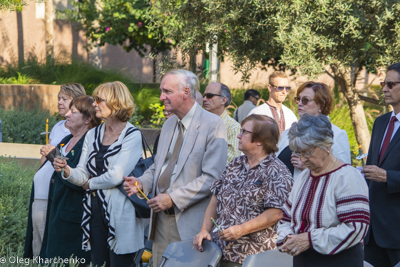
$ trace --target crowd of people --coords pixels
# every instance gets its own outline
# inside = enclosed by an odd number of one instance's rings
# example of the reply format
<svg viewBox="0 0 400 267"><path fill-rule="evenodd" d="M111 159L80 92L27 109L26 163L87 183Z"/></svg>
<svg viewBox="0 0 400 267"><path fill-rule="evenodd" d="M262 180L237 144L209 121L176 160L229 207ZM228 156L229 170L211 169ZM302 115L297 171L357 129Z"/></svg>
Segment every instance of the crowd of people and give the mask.
<svg viewBox="0 0 400 267"><path fill-rule="evenodd" d="M385 79L381 84L386 104L393 106L393 111L378 117L374 124L366 165L361 172L352 167L349 139L346 132L330 122L329 115L333 108L332 92L326 84L310 81L301 84L294 95L299 118L283 103L292 87L285 72L275 71L269 78L269 99L258 107L260 93L252 89L245 92L243 105L237 108L232 119L225 110L232 100L229 88L221 83L210 83L201 98L199 80L192 72L180 69L167 72L160 84L160 100L164 103L166 120L157 139L154 163L139 177L129 176L142 156L142 134L128 121L134 111L134 100L127 87L122 82L110 82L101 85L94 90L91 98L79 84L68 84L61 86L58 105L60 115L66 118L54 127L50 135L50 143L41 149L43 160L33 180L24 257L40 256L46 258L75 256L86 259L95 266L133 267L136 253L144 247L145 220L135 215L135 207L126 195L151 196L147 203L151 210L148 236L153 242L153 266L159 266L164 252L170 243L190 239L195 249L203 251L203 240L212 241L222 249L221 267L241 266L247 256L274 249L293 256L293 267L338 266L361 267L365 260L375 266L395 266L400 260L400 235L396 231L400 216L395 207L400 204L400 165L396 159L400 152L400 62L388 67ZM117 188L122 184L124 192Z"/></svg>

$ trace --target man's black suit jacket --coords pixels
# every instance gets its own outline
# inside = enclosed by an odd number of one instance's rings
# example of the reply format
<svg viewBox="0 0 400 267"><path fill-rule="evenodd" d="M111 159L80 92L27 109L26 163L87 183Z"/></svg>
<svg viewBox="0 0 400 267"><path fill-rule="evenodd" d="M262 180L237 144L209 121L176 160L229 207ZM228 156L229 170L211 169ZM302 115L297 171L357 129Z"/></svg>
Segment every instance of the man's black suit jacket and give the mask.
<svg viewBox="0 0 400 267"><path fill-rule="evenodd" d="M369 187L369 192L371 219L370 228L365 239L365 244L368 244L370 231L372 226L373 235L376 241L379 246L385 248L400 249L400 128L394 135L385 153L381 163L379 164L379 157L380 149L385 133L388 124L391 118L392 113L388 113L381 116L376 119L373 128L367 161L367 165L375 165L387 171L387 183L375 182L371 180L367 180Z"/></svg>

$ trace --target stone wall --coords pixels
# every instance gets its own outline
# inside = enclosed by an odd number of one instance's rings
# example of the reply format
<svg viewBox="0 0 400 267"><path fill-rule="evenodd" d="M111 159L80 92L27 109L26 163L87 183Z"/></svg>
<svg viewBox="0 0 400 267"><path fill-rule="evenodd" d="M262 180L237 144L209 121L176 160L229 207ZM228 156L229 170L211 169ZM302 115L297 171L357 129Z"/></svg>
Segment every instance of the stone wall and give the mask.
<svg viewBox="0 0 400 267"><path fill-rule="evenodd" d="M49 110L51 114L58 111L57 106L58 98L58 94L60 90L60 85L45 85L41 84L29 85L0 85L0 107L4 109L20 107L26 107L29 109L33 108L37 105L44 110Z"/></svg>

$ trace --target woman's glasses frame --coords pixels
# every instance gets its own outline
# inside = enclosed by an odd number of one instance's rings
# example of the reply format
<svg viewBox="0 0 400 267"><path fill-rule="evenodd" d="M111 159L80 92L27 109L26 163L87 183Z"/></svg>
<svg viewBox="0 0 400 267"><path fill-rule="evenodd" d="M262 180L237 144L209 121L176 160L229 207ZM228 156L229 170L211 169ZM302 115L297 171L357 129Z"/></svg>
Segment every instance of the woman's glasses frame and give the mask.
<svg viewBox="0 0 400 267"><path fill-rule="evenodd" d="M299 152L295 151L291 152L296 156L300 158L301 157L303 157L307 159L311 157L314 152L316 148L315 146L311 151Z"/></svg>
<svg viewBox="0 0 400 267"><path fill-rule="evenodd" d="M105 101L107 100L100 97L96 96L91 97L93 98L93 101L97 103L98 106L101 102Z"/></svg>
<svg viewBox="0 0 400 267"><path fill-rule="evenodd" d="M301 101L303 105L307 105L310 102L314 101L314 99L310 99L306 97L301 97L303 98L298 97L294 97L294 101L297 103L295 104L299 104Z"/></svg>

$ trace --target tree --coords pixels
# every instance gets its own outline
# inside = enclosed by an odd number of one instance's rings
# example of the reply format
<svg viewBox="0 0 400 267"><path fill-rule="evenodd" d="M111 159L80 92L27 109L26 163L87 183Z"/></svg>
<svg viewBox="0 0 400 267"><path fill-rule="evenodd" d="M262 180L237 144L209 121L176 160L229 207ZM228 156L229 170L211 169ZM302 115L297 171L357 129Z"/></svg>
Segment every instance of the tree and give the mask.
<svg viewBox="0 0 400 267"><path fill-rule="evenodd" d="M375 72L377 68L400 60L399 44L400 40L400 25L398 21L400 14L400 3L395 0L370 0L360 1L350 0L344 1L322 0L320 1L283 1L277 3L279 17L276 21L277 29L275 40L283 47L282 61L292 67L296 67L300 73L314 77L319 74L326 73L333 78L348 102L351 118L357 141L361 147L363 153L367 153L370 137L362 104L356 89L356 80L364 66L370 71Z"/></svg>
<svg viewBox="0 0 400 267"><path fill-rule="evenodd" d="M147 0L83 0L72 3L77 10L71 11L63 11L70 19L80 22L80 26L85 32L86 37L89 39L90 43L96 43L101 46L106 44L121 45L128 52L134 49L143 57L145 53L150 52L157 54L170 49L173 41L163 40L162 28L158 27L148 28L150 4Z"/></svg>
<svg viewBox="0 0 400 267"><path fill-rule="evenodd" d="M335 81L346 98L350 109L351 118L357 141L362 147L362 152L367 153L370 137L362 105L356 89L356 79L363 67L373 72L380 66L384 66L400 60L400 22L396 19L400 17L400 3L396 0L318 0L314 1L304 0L251 0L247 1L233 0L158 0L152 9L164 9L168 16L172 17L180 27L164 30L165 38L175 38L184 51L194 50L199 51L199 43L214 42L213 36L218 36L218 45L222 53L233 61L236 70L243 73L242 81L248 81L252 71L260 61L283 68L295 69L302 75L313 77L323 73L329 74ZM154 17L154 25L161 23L167 18Z"/></svg>

